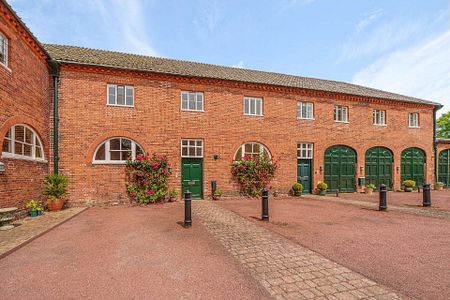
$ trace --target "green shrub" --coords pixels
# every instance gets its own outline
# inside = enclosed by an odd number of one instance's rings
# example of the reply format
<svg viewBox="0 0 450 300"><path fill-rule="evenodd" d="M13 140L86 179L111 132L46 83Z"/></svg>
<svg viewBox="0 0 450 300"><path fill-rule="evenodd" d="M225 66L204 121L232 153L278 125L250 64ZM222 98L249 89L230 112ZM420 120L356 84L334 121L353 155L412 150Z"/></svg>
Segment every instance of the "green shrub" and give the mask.
<svg viewBox="0 0 450 300"><path fill-rule="evenodd" d="M295 192L301 192L303 189L304 188L303 185L297 182L298 183L294 183L292 186L292 190Z"/></svg>
<svg viewBox="0 0 450 300"><path fill-rule="evenodd" d="M223 192L218 189L216 189L214 193L214 196L218 196L219 197L223 195Z"/></svg>
<svg viewBox="0 0 450 300"><path fill-rule="evenodd" d="M436 182L435 185L436 186L444 187L442 186L446 185L442 182Z"/></svg>
<svg viewBox="0 0 450 300"><path fill-rule="evenodd" d="M44 178L44 185L43 194L50 197L50 199L63 199L67 196L68 179L66 176L57 174L52 174L54 175L49 175Z"/></svg>
<svg viewBox="0 0 450 300"><path fill-rule="evenodd" d="M375 190L376 188L377 187L373 184L372 183L368 184L365 186L366 188Z"/></svg>
<svg viewBox="0 0 450 300"><path fill-rule="evenodd" d="M414 188L416 186L416 182L413 180L405 180L404 182L403 180L403 185L407 188Z"/></svg>
<svg viewBox="0 0 450 300"><path fill-rule="evenodd" d="M324 182L318 182L317 186L317 190L318 189L321 191L326 191L328 187L328 185Z"/></svg>

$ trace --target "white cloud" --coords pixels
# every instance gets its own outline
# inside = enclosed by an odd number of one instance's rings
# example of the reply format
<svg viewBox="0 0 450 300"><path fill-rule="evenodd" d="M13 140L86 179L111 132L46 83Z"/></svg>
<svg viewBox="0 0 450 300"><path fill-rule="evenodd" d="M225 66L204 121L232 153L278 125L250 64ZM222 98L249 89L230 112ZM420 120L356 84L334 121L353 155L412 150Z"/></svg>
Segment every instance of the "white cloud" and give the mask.
<svg viewBox="0 0 450 300"><path fill-rule="evenodd" d="M245 61L241 60L236 64L231 67L239 68L243 68L245 67L244 62Z"/></svg>
<svg viewBox="0 0 450 300"><path fill-rule="evenodd" d="M385 55L372 64L356 73L352 78L354 83L420 98L429 100L439 102L445 105L441 112L448 111L450 107L450 30L447 31L427 41L408 48L401 49Z"/></svg>
<svg viewBox="0 0 450 300"><path fill-rule="evenodd" d="M316 1L317 0L287 0L281 7L277 14L279 14L295 9L299 7L305 6L312 3Z"/></svg>
<svg viewBox="0 0 450 300"><path fill-rule="evenodd" d="M382 16L383 12L383 10L382 9L378 9L376 10L371 12L364 17L356 26L355 31L355 35L359 35L363 30L377 19Z"/></svg>

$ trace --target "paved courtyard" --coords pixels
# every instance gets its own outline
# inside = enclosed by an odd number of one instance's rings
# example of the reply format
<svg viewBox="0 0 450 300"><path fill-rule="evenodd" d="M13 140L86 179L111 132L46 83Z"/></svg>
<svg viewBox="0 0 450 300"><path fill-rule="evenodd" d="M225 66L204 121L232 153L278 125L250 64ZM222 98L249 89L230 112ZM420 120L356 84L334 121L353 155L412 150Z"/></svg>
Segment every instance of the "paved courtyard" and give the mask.
<svg viewBox="0 0 450 300"><path fill-rule="evenodd" d="M208 234L204 227L197 223L191 229L184 229L177 222L183 219L182 203L175 203L148 207L134 207L92 208L54 229L0 260L0 299L5 299L179 299L264 299L270 296L224 249L215 239Z"/></svg>
<svg viewBox="0 0 450 300"><path fill-rule="evenodd" d="M242 198L236 199L226 199L217 203L221 206L237 213L253 223L280 234L288 239L316 252L377 282L393 289L408 297L419 299L450 299L450 219L420 216L393 211L379 212L369 208L346 204L306 198L279 197L270 199L270 223L265 223L256 219L260 217L260 200Z"/></svg>

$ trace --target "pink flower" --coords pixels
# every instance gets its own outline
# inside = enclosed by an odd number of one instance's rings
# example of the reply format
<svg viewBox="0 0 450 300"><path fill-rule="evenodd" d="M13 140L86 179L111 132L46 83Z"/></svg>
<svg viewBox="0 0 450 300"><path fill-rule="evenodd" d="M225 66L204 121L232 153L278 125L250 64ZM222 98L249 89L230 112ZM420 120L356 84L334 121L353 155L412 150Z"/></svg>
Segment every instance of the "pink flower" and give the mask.
<svg viewBox="0 0 450 300"><path fill-rule="evenodd" d="M135 158L139 161L142 161L143 159L143 158L142 154L138 154L137 158Z"/></svg>
<svg viewBox="0 0 450 300"><path fill-rule="evenodd" d="M152 195L156 192L153 190L149 190L147 193L147 195Z"/></svg>

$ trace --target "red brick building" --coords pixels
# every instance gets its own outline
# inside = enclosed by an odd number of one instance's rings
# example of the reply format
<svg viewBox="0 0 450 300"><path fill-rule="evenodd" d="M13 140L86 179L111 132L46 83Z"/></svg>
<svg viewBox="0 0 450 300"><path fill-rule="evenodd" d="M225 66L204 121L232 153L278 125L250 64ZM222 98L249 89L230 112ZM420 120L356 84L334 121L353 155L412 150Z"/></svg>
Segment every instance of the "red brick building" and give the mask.
<svg viewBox="0 0 450 300"><path fill-rule="evenodd" d="M227 195L236 194L239 189L232 177L230 163L244 155L254 155L264 152L278 160L279 166L272 187L286 193L294 182L300 181L310 193L319 180L329 183L329 191L355 192L369 182L378 185L384 183L397 191L403 179L414 179L420 184L435 181L434 123L436 110L441 106L436 103L346 83L272 73L75 47L44 44L44 52L35 39L31 38L42 53L38 56L28 48L27 53L13 42L15 37L3 22L0 32L9 39L10 69L22 79L37 78L43 93L29 93L26 97L35 97L37 113L31 109L31 100L22 102L10 100L16 108L0 114L1 133L0 142L5 143L4 134L13 123L4 123L15 115L32 117L36 122L32 127L42 140L45 157L42 161L25 162L42 171L35 178L48 171L48 162L54 154L53 147L49 142L52 110L50 69L45 64L46 58L59 65L58 103L59 121L58 139L59 151L59 171L70 178L70 202L76 203L119 202L128 200L125 190L124 157L128 152L135 156L140 152L167 154L173 169L170 185L179 190L189 188L197 198L209 197L212 180ZM14 187L22 184L11 165L25 163L4 151L1 159L6 165L6 170L0 176L0 181L7 197L19 193ZM36 68L21 69L15 66L14 58L23 56L35 63ZM3 66L7 98L13 99L13 84L5 78L9 69ZM10 205L26 197L33 197L31 193L6 203L2 195L0 206ZM2 18L9 10L2 5Z"/></svg>

